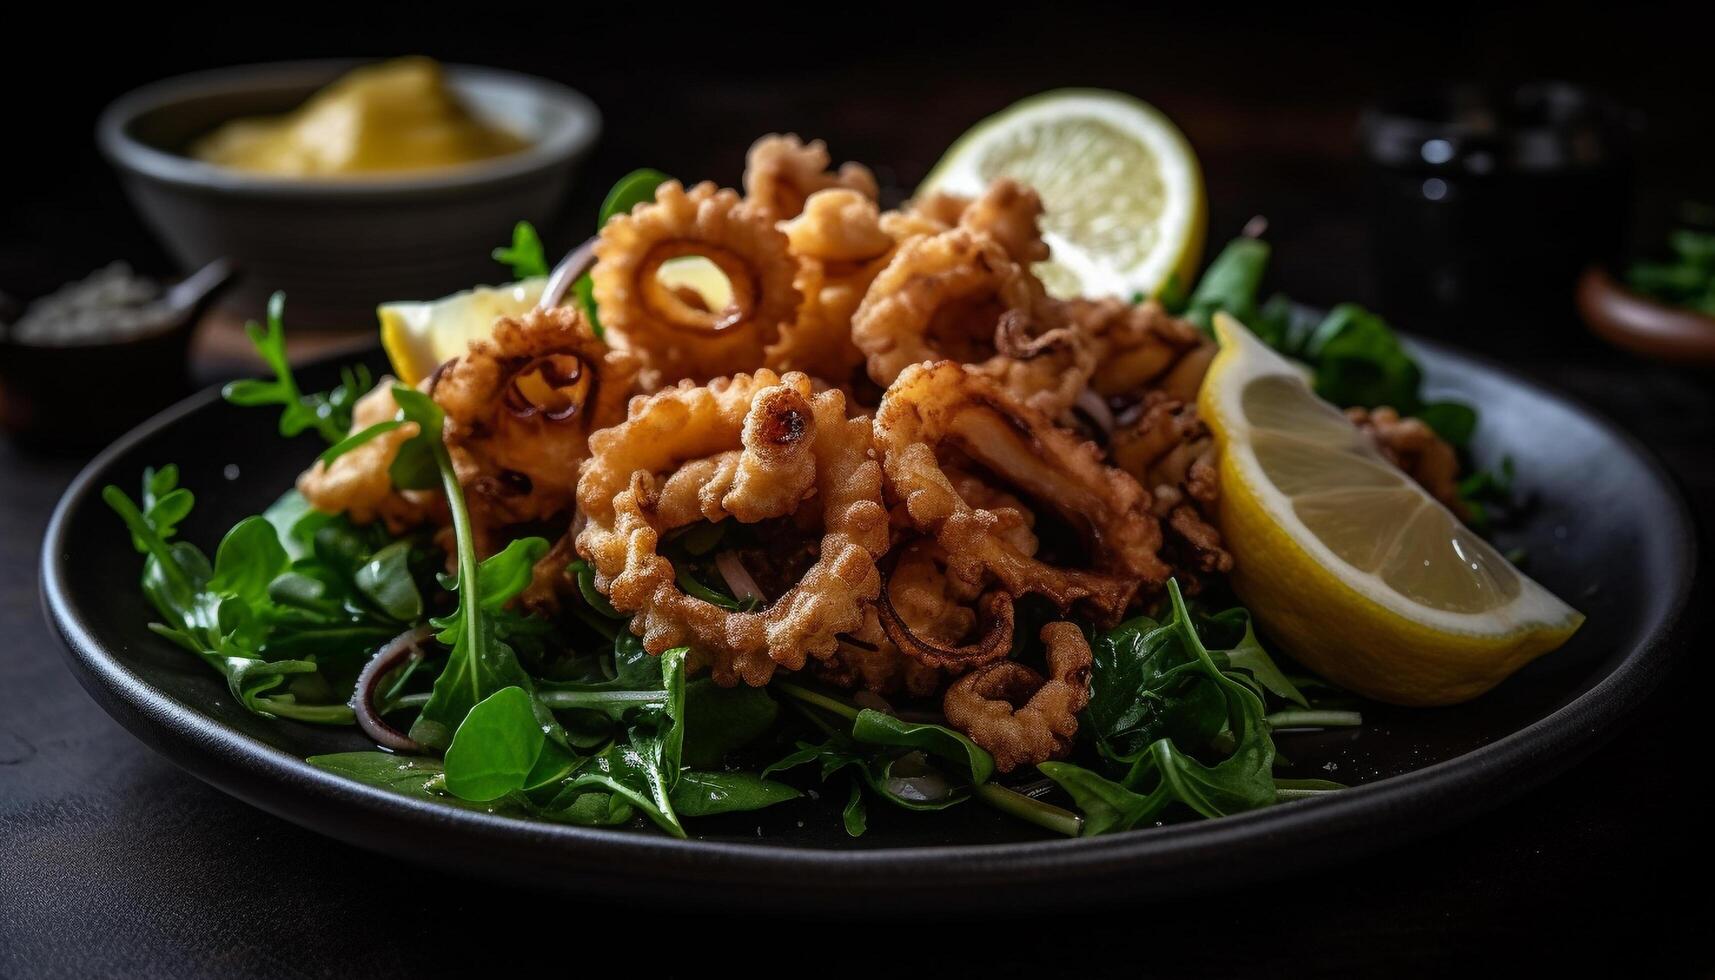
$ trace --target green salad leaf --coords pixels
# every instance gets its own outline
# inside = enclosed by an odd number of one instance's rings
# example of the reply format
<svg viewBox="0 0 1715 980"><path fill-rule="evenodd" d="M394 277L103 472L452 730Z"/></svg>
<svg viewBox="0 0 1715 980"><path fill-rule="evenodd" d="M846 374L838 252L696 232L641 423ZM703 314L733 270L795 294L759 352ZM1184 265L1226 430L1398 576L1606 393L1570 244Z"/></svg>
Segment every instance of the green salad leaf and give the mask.
<svg viewBox="0 0 1715 980"><path fill-rule="evenodd" d="M1715 317L1715 231L1681 228L1672 232L1669 238L1670 257L1665 261L1638 261L1629 266L1625 275L1626 284L1633 290L1669 304L1688 308Z"/></svg>
<svg viewBox="0 0 1715 980"><path fill-rule="evenodd" d="M1160 819L1175 804L1204 817L1220 816L1272 804L1278 792L1272 773L1276 756L1261 694L1234 668L1228 655L1208 649L1199 634L1176 581L1168 581L1172 615L1163 623L1141 618L1097 638L1091 704L1085 715L1095 729L1107 774L1067 762L1046 762L1037 767L1071 796L1085 816L1084 835L1095 835L1133 828ZM1277 684L1285 679L1271 663L1261 671ZM1224 735L1225 751L1215 751L1216 735ZM1259 645L1245 655L1254 664L1261 649ZM1137 709L1127 708L1128 688Z"/></svg>
<svg viewBox="0 0 1715 980"><path fill-rule="evenodd" d="M535 228L530 222L521 220L515 224L510 245L496 248L490 253L494 260L509 267L515 280L521 280L548 275L549 269L543 244Z"/></svg>
<svg viewBox="0 0 1715 980"><path fill-rule="evenodd" d="M271 380L247 379L231 382L223 390L223 397L232 404L243 406L277 406L282 409L278 427L281 436L292 437L312 428L332 446L345 440L352 421L352 411L358 399L370 390L373 380L366 368L360 365L342 371L341 385L328 394L304 394L299 388L286 355L283 317L285 293L276 291L269 300L265 327L254 322L246 324L247 335L275 377Z"/></svg>
<svg viewBox="0 0 1715 980"><path fill-rule="evenodd" d="M141 508L116 486L105 487L102 497L126 525L134 545L145 556L142 589L162 619L149 628L200 658L224 677L235 700L260 715L323 723L349 723L352 711L324 679L311 683L330 664L350 664L373 646L400 632L405 624L333 571L324 557L289 551L277 524L262 515L241 520L220 541L213 563L191 543L173 540L177 524L189 515L195 498L177 485L178 469L146 470ZM341 520L328 520L314 534L328 543L350 528ZM407 580L386 585L395 596L416 589L407 567L394 572ZM361 551L353 560L368 560L369 551Z"/></svg>

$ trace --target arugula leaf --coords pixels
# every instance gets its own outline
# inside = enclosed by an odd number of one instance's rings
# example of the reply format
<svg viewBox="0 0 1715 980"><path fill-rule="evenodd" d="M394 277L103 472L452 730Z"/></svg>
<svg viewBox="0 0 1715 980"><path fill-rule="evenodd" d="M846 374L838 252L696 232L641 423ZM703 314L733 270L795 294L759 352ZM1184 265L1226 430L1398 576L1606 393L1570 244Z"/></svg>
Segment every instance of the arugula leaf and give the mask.
<svg viewBox="0 0 1715 980"><path fill-rule="evenodd" d="M527 221L518 221L514 227L510 247L496 247L490 254L494 260L511 268L514 279L519 280L547 275L549 270L542 241L532 224Z"/></svg>
<svg viewBox="0 0 1715 980"><path fill-rule="evenodd" d="M169 542L170 526L157 525L118 488L110 485L104 488L102 498L120 517L144 556L143 591L164 622L150 624L151 630L191 652L225 677L231 694L244 707L260 715L326 723L350 722L350 708L342 704L300 704L292 694L277 691L289 676L314 673L319 668L314 661L293 659L266 661L261 652L269 630L251 604L266 605L269 578L284 568L285 555L266 520L258 516L239 523L223 540L214 565L189 542ZM146 480L145 496L162 490L169 482L153 471ZM258 537L265 532L273 548L269 550ZM189 514L174 508L169 516Z"/></svg>
<svg viewBox="0 0 1715 980"><path fill-rule="evenodd" d="M859 742L875 745L921 750L933 756L954 763L973 785L986 782L994 775L994 761L991 755L963 734L945 726L928 723L912 723L873 709L863 709L852 723L851 737Z"/></svg>
<svg viewBox="0 0 1715 980"><path fill-rule="evenodd" d="M1132 737L1115 745L1111 729L1096 736L1109 739L1108 760L1128 767L1118 781L1071 763L1047 762L1037 767L1071 795L1085 815L1085 836L1131 828L1158 819L1175 803L1211 818L1267 805L1277 798L1272 772L1275 755L1261 697L1251 687L1230 675L1199 637L1176 581L1168 581L1172 616L1163 626L1129 631L1139 639L1126 641L1124 656L1106 661L1121 668L1123 678L1142 679L1156 691L1162 690L1161 680L1181 673L1220 697L1218 719L1231 742L1231 750L1218 761L1208 765L1189 753L1218 732L1203 709L1182 715L1188 723L1181 732L1170 732L1165 724L1154 729L1158 736L1138 750L1139 734L1153 729L1138 724L1120 725L1119 734ZM1097 659L1093 680L1103 672L1104 660ZM1149 661L1147 670L1132 662L1141 659ZM1113 715L1111 704L1103 713Z"/></svg>
<svg viewBox="0 0 1715 980"><path fill-rule="evenodd" d="M1421 408L1421 369L1404 349L1394 332L1379 316L1353 303L1343 303L1333 308L1310 337L1304 354L1315 370L1315 392L1321 397L1341 407L1359 406L1370 408L1389 405L1404 415L1415 415Z"/></svg>
<svg viewBox="0 0 1715 980"><path fill-rule="evenodd" d="M444 783L444 769L441 760L420 756L405 756L371 750L309 756L305 761L317 768L362 783L410 797L482 812L524 814L508 806L510 801L479 803L462 800L446 791Z"/></svg>
<svg viewBox="0 0 1715 980"><path fill-rule="evenodd" d="M687 683L685 698L685 725L684 756L687 765L704 768L718 767L728 754L750 744L772 730L779 718L780 708L764 688L755 688L744 685L727 688L720 687L709 677L700 677Z"/></svg>
<svg viewBox="0 0 1715 980"><path fill-rule="evenodd" d="M428 747L446 750L467 713L479 702L505 687L518 686L531 695L531 706L553 740L566 745L567 737L549 709L534 700L534 684L507 641L503 617L495 615L528 585L530 569L548 550L548 541L533 537L514 540L500 553L478 563L469 514L462 489L441 436L444 415L429 396L401 385L392 389L404 418L418 424L419 433L403 444L392 468L395 485L422 487L431 462L445 494L454 527L457 574L448 585L460 600L452 614L431 621L438 630L437 639L450 647L447 663L410 730L410 738Z"/></svg>
<svg viewBox="0 0 1715 980"><path fill-rule="evenodd" d="M612 187L604 199L598 214L596 230L600 231L612 217L630 212L636 205L654 200L656 192L660 185L672 179L668 174L649 168L641 168L632 171L621 177Z"/></svg>
<svg viewBox="0 0 1715 980"><path fill-rule="evenodd" d="M342 371L342 384L331 393L305 395L299 388L286 355L283 316L285 294L277 291L269 298L266 328L252 321L246 325L246 334L274 375L274 380L245 379L229 383L223 390L223 397L232 404L243 406L277 405L282 409L278 428L281 435L289 438L312 428L330 444L341 444L351 426L352 409L358 399L370 389L372 380L366 367L359 366Z"/></svg>
<svg viewBox="0 0 1715 980"><path fill-rule="evenodd" d="M481 802L497 799L524 788L548 740L536 722L534 700L522 687L510 686L501 689L473 706L460 724L444 757L447 790L462 799Z"/></svg>
<svg viewBox="0 0 1715 980"><path fill-rule="evenodd" d="M752 811L799 798L802 794L792 787L745 772L718 772L689 769L684 771L670 795L673 808L682 817L699 817L731 812Z"/></svg>
<svg viewBox="0 0 1715 980"><path fill-rule="evenodd" d="M664 697L660 707L642 710L627 727L626 736L584 763L572 775L568 787L600 787L622 797L670 834L680 837L686 836L672 802L672 793L681 776L684 730L683 717L685 648L673 648L659 657Z"/></svg>
<svg viewBox="0 0 1715 980"><path fill-rule="evenodd" d="M851 788L847 803L842 810L842 823L848 835L854 838L860 837L867 831L867 811L863 797L861 781L855 778L851 780Z"/></svg>
<svg viewBox="0 0 1715 980"><path fill-rule="evenodd" d="M1257 320L1256 298L1270 258L1270 247L1263 240L1241 236L1230 242L1209 265L1188 300L1183 315L1207 333L1212 331L1213 313L1223 310L1248 326Z"/></svg>
<svg viewBox="0 0 1715 980"><path fill-rule="evenodd" d="M1300 690L1280 669L1262 646L1256 635L1253 618L1244 607L1234 607L1209 617L1208 622L1212 630L1225 635L1226 641L1220 643L1227 663L1231 669L1248 673L1263 690L1302 707L1308 707L1308 700Z"/></svg>

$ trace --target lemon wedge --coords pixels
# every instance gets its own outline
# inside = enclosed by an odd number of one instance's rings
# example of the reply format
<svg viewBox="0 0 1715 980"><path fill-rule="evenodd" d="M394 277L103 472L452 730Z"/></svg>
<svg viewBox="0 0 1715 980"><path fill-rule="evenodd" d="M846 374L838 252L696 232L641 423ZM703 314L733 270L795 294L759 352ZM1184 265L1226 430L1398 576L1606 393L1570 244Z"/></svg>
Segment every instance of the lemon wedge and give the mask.
<svg viewBox="0 0 1715 980"><path fill-rule="evenodd" d="M465 354L471 340L489 336L497 317L522 315L537 304L547 281L540 277L502 286L473 288L437 300L385 303L378 307L382 343L397 378L407 385L415 385L446 360Z"/></svg>
<svg viewBox="0 0 1715 980"><path fill-rule="evenodd" d="M1114 91L1067 88L1025 99L977 124L953 144L918 189L919 196L936 190L974 196L998 176L1012 177L1035 188L1044 202L1043 233L1054 254L1035 269L1051 293L1062 299L1086 295L1154 295L1174 276L1182 287L1193 282L1200 261L1206 227L1206 204L1199 162L1184 136L1164 114L1146 103Z"/></svg>
<svg viewBox="0 0 1715 980"><path fill-rule="evenodd" d="M1220 446L1220 525L1236 563L1231 581L1237 594L1280 646L1318 674L1359 694L1401 705L1440 705L1461 702L1485 692L1531 660L1563 644L1584 617L1520 571L1401 471L1387 462L1341 412L1312 393L1299 370L1231 317L1217 313L1214 324L1222 345L1199 394L1199 408Z"/></svg>

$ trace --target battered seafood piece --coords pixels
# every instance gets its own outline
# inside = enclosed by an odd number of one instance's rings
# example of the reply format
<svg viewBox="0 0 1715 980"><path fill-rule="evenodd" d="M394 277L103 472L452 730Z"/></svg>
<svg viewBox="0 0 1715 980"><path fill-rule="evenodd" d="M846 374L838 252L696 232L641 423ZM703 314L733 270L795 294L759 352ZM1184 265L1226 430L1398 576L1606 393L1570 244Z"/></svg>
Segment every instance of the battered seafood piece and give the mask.
<svg viewBox="0 0 1715 980"><path fill-rule="evenodd" d="M806 144L795 134L763 136L747 151L743 185L747 202L771 221L790 220L804 209L807 199L816 192L837 187L853 190L873 201L879 196L874 176L866 166L853 162L843 163L837 172L830 172L831 158L824 141L814 140Z"/></svg>
<svg viewBox="0 0 1715 980"><path fill-rule="evenodd" d="M1151 499L1134 478L1101 462L1099 449L1060 428L977 371L951 362L908 367L885 395L875 421L875 442L882 451L890 498L901 502L915 528L935 537L950 559L949 574L970 582L991 574L1011 596L1040 593L1063 610L1081 602L1101 623L1116 623L1139 590L1154 591L1164 583L1170 571L1158 556L1162 542L1160 525L1150 510ZM1088 569L1061 568L1025 553L1006 536L1019 520L1001 510L971 505L956 491L943 458L979 466L1076 530L1088 553Z"/></svg>
<svg viewBox="0 0 1715 980"><path fill-rule="evenodd" d="M955 645L975 627L977 615L957 583L944 574L944 558L932 541L916 540L890 553L891 566L882 586L894 611L913 634L944 645ZM882 694L904 693L914 697L925 697L940 691L947 675L944 670L902 653L883 628L875 604L866 609L863 625L843 637L833 657L815 666L818 678L841 688L860 688Z"/></svg>
<svg viewBox="0 0 1715 980"><path fill-rule="evenodd" d="M808 657L831 657L841 634L861 627L865 605L877 596L881 584L875 561L888 547L888 518L881 499L881 471L870 452L868 418L847 419L844 394L834 389L815 393L809 378L797 372L779 376L765 369L696 387L687 382L633 401L625 421L591 437L592 455L583 467L578 497L587 524L577 538L577 549L594 567L596 585L619 611L633 615L631 627L651 654L689 644L689 669L708 668L718 684L765 685L778 666L800 670ZM678 526L731 516L743 522L788 516L821 530L815 561L795 584L755 612L731 611L681 591L672 563L658 552L662 535ZM673 480L687 466L698 467L696 479Z"/></svg>
<svg viewBox="0 0 1715 980"><path fill-rule="evenodd" d="M1219 348L1190 322L1170 315L1155 299L1134 305L1116 298L1066 300L1056 304L1057 313L1081 334L1095 354L1096 366L1090 378L1090 388L1107 399L1133 399L1149 391L1158 391L1179 402L1194 403L1204 375Z"/></svg>
<svg viewBox="0 0 1715 980"><path fill-rule="evenodd" d="M1167 534L1163 553L1188 591L1195 591L1208 574L1230 572L1234 559L1223 547L1219 530L1212 523L1218 496L1218 467L1213 436L1197 414L1196 406L1173 399L1162 391L1152 391L1139 406L1137 419L1115 431L1109 449L1111 462L1137 478L1152 494L1152 511L1162 520Z"/></svg>
<svg viewBox="0 0 1715 980"><path fill-rule="evenodd" d="M958 227L993 238L1000 243L1014 261L1026 266L1049 259L1050 249L1043 240L1039 224L1044 209L1039 196L1034 190L1009 178L1002 177L994 180L983 194L974 199L938 191L910 204L907 210L946 227Z"/></svg>
<svg viewBox="0 0 1715 980"><path fill-rule="evenodd" d="M778 371L801 370L838 385L849 381L865 361L851 337L851 319L873 280L888 264L898 244L893 234L884 228L874 201L854 190L839 188L812 193L799 216L780 225L799 268L793 283L804 299L796 319L781 326L779 339L766 350L766 366Z"/></svg>
<svg viewBox="0 0 1715 980"><path fill-rule="evenodd" d="M638 205L629 215L616 215L604 225L595 248L594 295L605 327L616 346L634 353L642 363L640 382L649 391L686 379L698 381L751 370L763 362L764 352L797 315L801 296L793 284L799 265L788 252L788 243L767 212L741 202L736 192L705 182L687 191L675 180L659 186L653 202ZM731 285L732 305L712 312L697 298L665 285L658 276L664 262L697 255L716 265Z"/></svg>
<svg viewBox="0 0 1715 980"><path fill-rule="evenodd" d="M877 385L891 385L910 364L948 359L975 366L979 371L998 378L1019 399L1054 417L1073 405L1095 365L1092 355L1074 331L1062 329L1045 315L1048 308L1041 284L992 238L961 228L939 234L907 240L872 284L852 320L852 340L866 357L869 375Z"/></svg>
<svg viewBox="0 0 1715 980"><path fill-rule="evenodd" d="M993 755L997 769L1002 773L1069 755L1078 729L1077 715L1089 704L1093 652L1077 625L1063 621L1046 624L1040 632L1051 677L1046 679L1025 664L1007 660L980 669L956 681L943 696L943 710L950 724Z"/></svg>
<svg viewBox="0 0 1715 980"><path fill-rule="evenodd" d="M1458 492L1459 463L1454 449L1420 419L1402 416L1394 409L1386 406L1367 410L1360 407L1346 408L1346 416L1368 436L1379 452L1463 520L1469 516Z"/></svg>
<svg viewBox="0 0 1715 980"><path fill-rule="evenodd" d="M416 423L408 422L355 447L328 464L316 461L298 477L296 487L313 509L325 513L344 513L354 522L362 525L382 520L390 532L397 534L428 521L439 509L439 494L395 490L388 470L402 445L419 433ZM354 404L350 435L397 417L399 408L391 392L396 380L384 375L372 390Z"/></svg>
<svg viewBox="0 0 1715 980"><path fill-rule="evenodd" d="M482 554L498 550L492 533L506 525L568 516L575 503L579 465L588 454L590 434L621 421L637 370L636 359L601 342L574 308L555 308L497 320L490 338L472 342L467 354L442 369L429 382L429 392L445 413L444 439L470 506Z"/></svg>

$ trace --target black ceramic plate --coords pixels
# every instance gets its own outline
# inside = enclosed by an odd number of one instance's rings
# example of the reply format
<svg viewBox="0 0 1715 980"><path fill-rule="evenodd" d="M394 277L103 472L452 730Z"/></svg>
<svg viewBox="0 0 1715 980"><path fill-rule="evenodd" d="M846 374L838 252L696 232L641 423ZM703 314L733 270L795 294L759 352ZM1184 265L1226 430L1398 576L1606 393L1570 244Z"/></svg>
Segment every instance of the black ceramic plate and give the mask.
<svg viewBox="0 0 1715 980"><path fill-rule="evenodd" d="M316 450L277 439L271 412L230 408L208 391L156 417L102 454L72 484L54 515L43 549L43 594L48 613L66 641L71 666L94 697L134 733L193 773L250 803L342 840L410 858L605 895L799 909L972 909L1023 902L1035 907L1121 894L1158 896L1286 873L1391 847L1493 806L1568 767L1612 731L1659 677L1675 643L1670 631L1685 600L1695 561L1687 510L1657 465L1630 439L1575 405L1489 365L1438 347L1418 346L1434 392L1483 406L1478 455L1485 464L1512 455L1523 494L1533 502L1526 520L1498 543L1526 549L1529 573L1589 616L1573 640L1474 703L1437 711L1367 706L1362 730L1281 736L1282 753L1319 774L1354 785L1349 791L1236 816L1085 840L1043 839L1033 828L972 805L928 815L872 806L870 833L855 842L844 834L834 800L806 800L747 815L695 822L696 839L680 841L650 831L598 830L527 822L422 802L340 779L301 762L307 754L369 747L356 732L261 720L236 706L215 674L144 628L153 616L136 586L140 562L98 492L105 483L134 487L144 466L177 462L199 505L182 534L210 550L226 527L269 504ZM304 372L307 387L331 382L331 365Z"/></svg>

